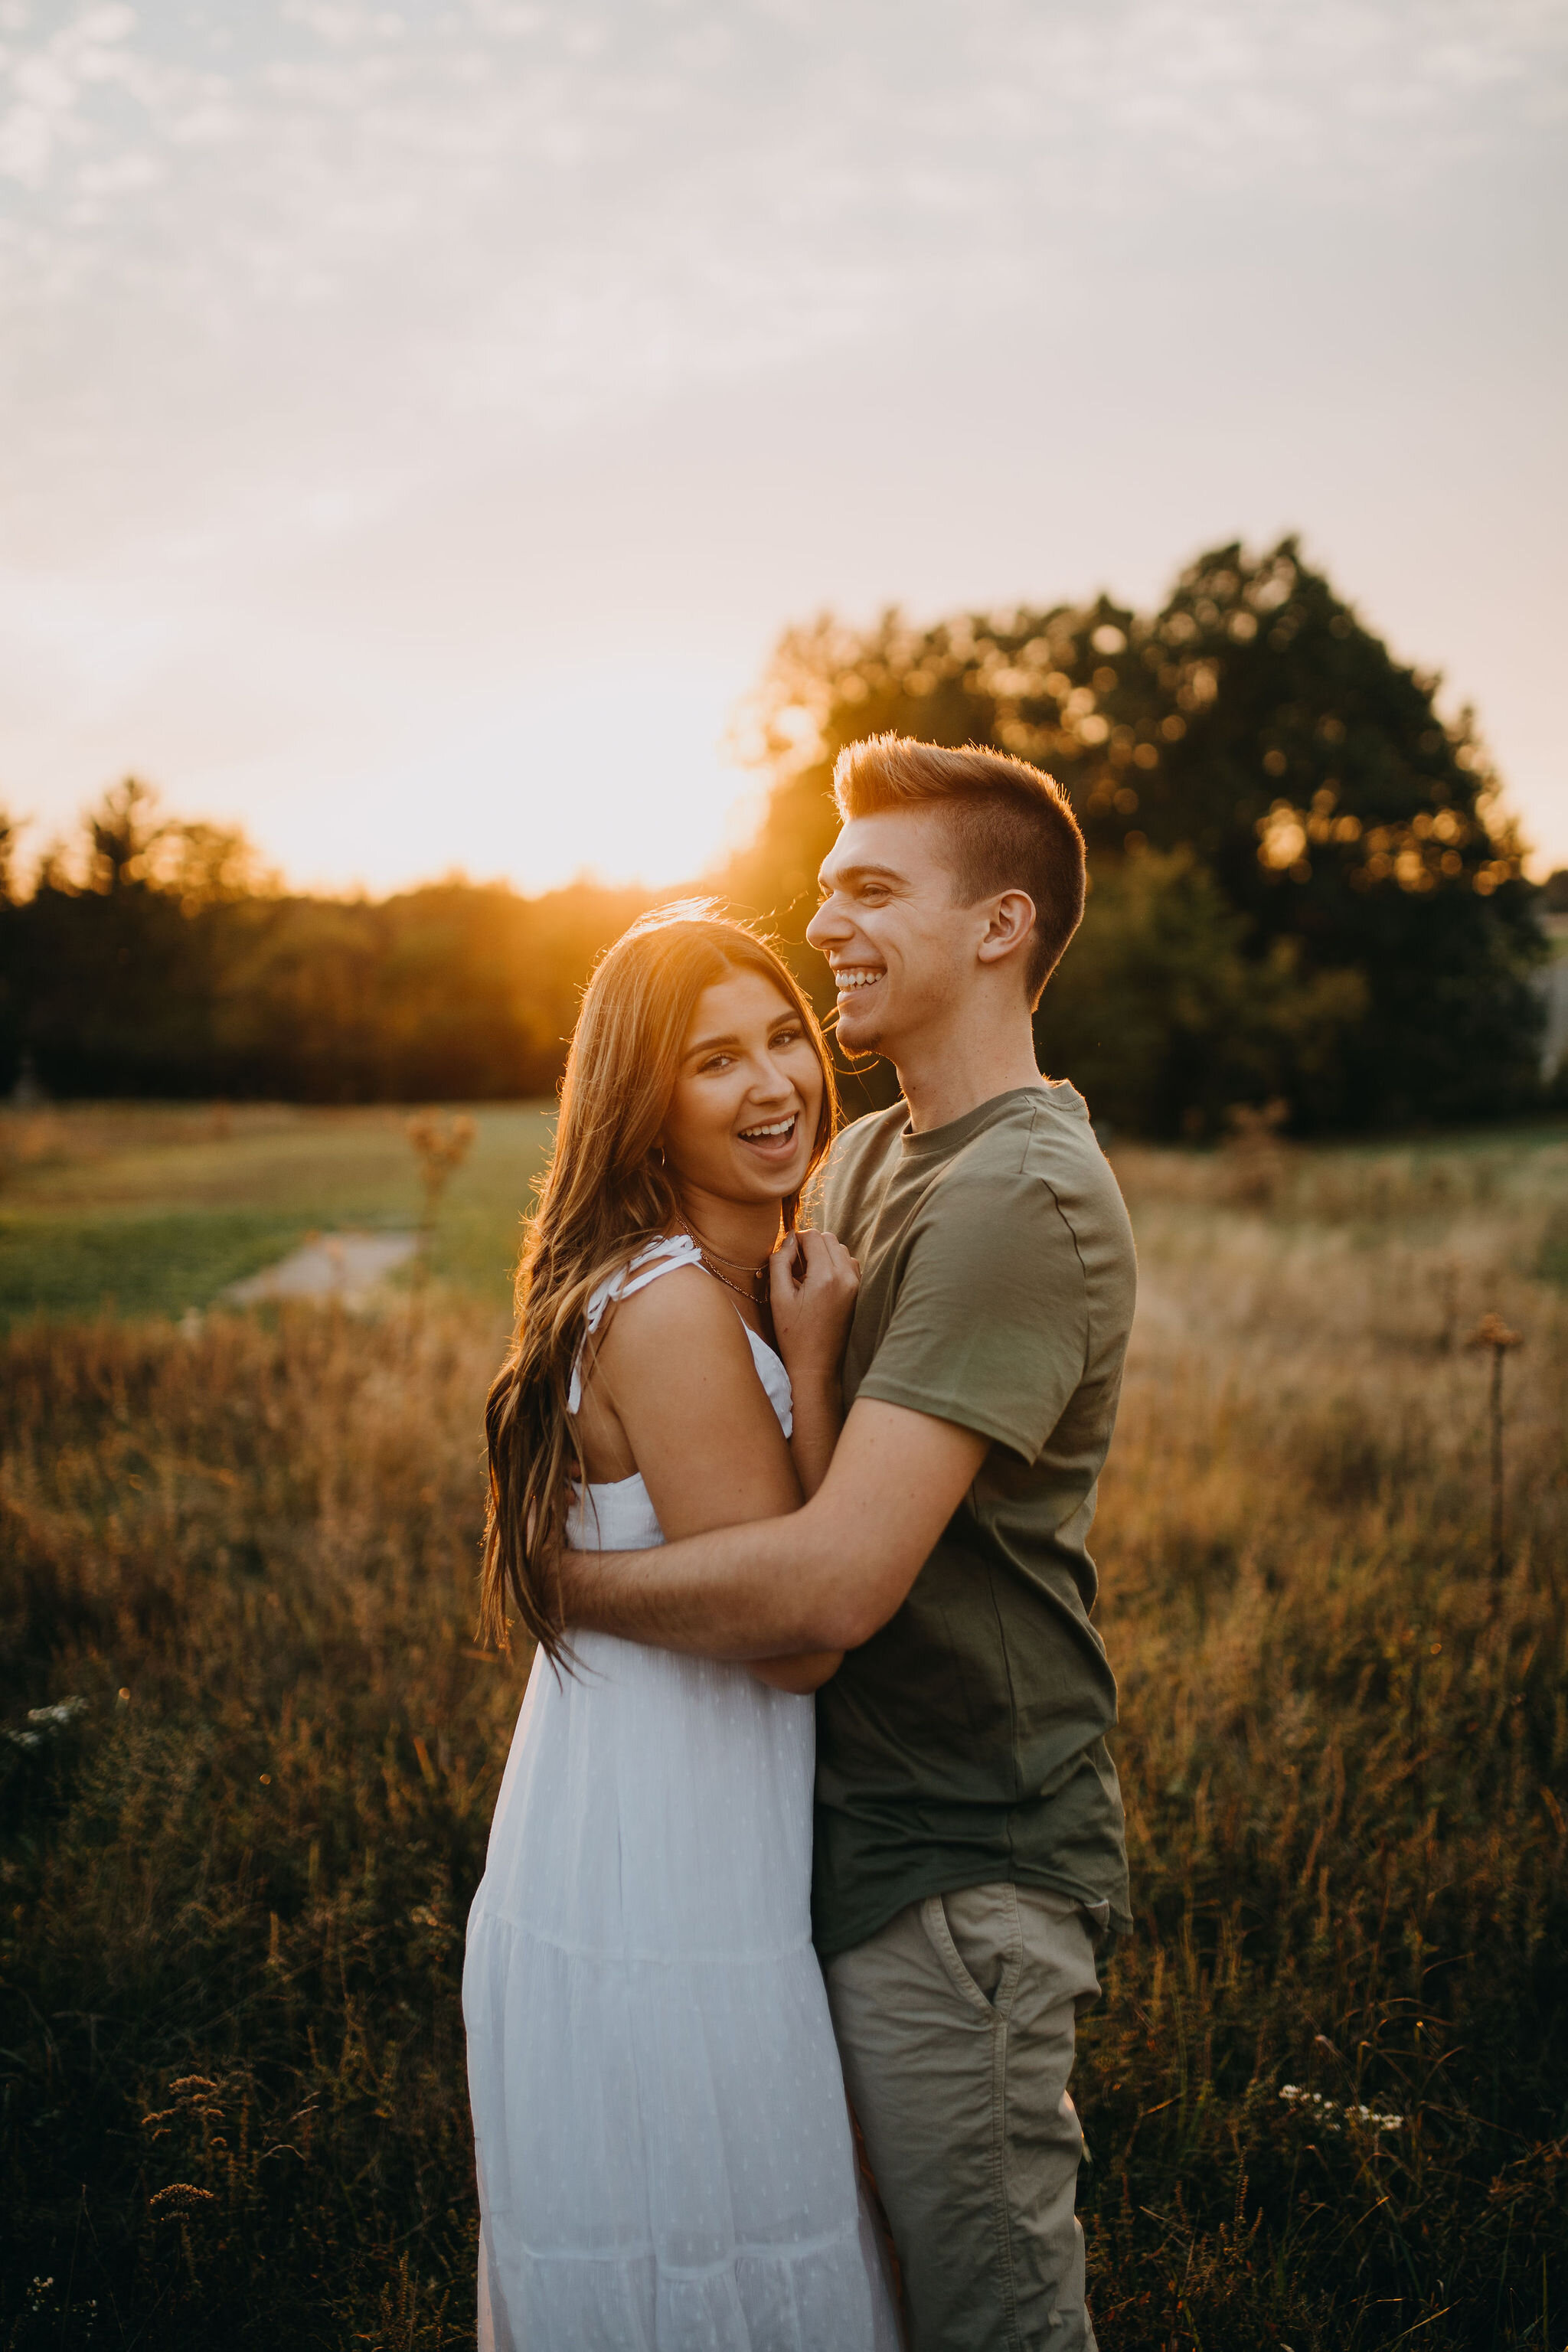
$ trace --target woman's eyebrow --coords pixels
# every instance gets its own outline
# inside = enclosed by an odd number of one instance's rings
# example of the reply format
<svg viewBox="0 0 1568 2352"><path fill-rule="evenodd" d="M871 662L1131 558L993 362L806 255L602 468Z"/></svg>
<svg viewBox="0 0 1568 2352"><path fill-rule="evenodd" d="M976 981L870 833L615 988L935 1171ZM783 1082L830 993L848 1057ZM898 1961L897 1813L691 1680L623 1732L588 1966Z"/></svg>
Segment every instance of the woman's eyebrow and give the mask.
<svg viewBox="0 0 1568 2352"><path fill-rule="evenodd" d="M686 1056L692 1057L723 1047L737 1048L744 1043L736 1034L729 1033L698 1039L685 1049ZM781 1026L799 1026L800 1016L793 1011L782 1012L768 1024L770 1035Z"/></svg>

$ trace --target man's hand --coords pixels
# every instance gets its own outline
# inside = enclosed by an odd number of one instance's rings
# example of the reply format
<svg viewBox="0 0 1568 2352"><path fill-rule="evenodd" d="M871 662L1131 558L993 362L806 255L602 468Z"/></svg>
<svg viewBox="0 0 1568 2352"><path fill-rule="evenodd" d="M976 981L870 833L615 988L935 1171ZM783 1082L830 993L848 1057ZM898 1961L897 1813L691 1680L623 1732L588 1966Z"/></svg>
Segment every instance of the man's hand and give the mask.
<svg viewBox="0 0 1568 2352"><path fill-rule="evenodd" d="M612 1633L683 1653L745 1661L858 1647L894 1614L984 1459L990 1443L984 1435L928 1415L879 1401L860 1400L852 1408L821 1489L796 1512L706 1531L644 1552L565 1554L560 1566L563 1603L568 1626Z"/></svg>

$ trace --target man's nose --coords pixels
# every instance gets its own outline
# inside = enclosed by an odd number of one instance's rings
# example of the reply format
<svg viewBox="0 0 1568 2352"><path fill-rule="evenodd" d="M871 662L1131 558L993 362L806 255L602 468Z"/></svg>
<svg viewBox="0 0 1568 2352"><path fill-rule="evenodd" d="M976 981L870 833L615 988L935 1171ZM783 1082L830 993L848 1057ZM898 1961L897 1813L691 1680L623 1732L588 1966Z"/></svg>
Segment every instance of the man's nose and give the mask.
<svg viewBox="0 0 1568 2352"><path fill-rule="evenodd" d="M824 950L829 942L847 935L848 924L835 898L829 898L821 904L807 927L805 936L807 942L819 950Z"/></svg>

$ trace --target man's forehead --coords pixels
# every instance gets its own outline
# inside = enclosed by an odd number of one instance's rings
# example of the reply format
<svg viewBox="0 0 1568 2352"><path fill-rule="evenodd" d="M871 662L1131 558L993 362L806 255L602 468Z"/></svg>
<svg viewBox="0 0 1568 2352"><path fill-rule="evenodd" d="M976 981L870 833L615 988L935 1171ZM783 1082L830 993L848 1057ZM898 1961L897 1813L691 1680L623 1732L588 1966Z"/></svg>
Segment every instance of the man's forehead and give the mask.
<svg viewBox="0 0 1568 2352"><path fill-rule="evenodd" d="M859 875L878 874L887 878L914 881L923 879L943 864L937 843L931 837L931 818L937 812L922 809L884 811L847 819L822 864L818 878L825 884L847 881Z"/></svg>

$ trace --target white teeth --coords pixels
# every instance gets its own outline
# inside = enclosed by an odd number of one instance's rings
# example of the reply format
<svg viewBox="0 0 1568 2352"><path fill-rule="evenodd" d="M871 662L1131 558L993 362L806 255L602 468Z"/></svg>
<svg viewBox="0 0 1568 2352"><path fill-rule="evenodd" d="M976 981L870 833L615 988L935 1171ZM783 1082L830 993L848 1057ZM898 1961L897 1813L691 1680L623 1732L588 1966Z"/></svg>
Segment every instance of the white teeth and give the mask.
<svg viewBox="0 0 1568 2352"><path fill-rule="evenodd" d="M872 968L839 968L835 974L837 988L841 992L873 984L882 976L880 970Z"/></svg>
<svg viewBox="0 0 1568 2352"><path fill-rule="evenodd" d="M786 1136L793 1130L795 1121L793 1115L788 1119L741 1131L742 1139L757 1139L767 1138Z"/></svg>

